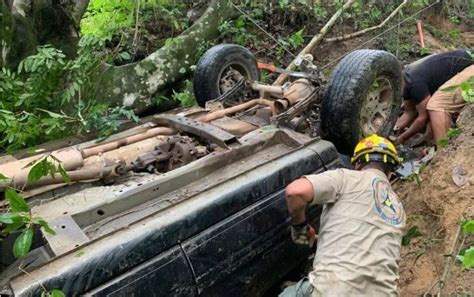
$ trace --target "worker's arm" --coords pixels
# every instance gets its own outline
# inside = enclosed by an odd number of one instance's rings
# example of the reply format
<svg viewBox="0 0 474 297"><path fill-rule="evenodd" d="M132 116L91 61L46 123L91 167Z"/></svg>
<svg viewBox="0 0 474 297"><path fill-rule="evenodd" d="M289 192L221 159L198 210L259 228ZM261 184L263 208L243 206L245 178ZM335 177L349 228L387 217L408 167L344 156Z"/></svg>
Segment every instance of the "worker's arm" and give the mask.
<svg viewBox="0 0 474 297"><path fill-rule="evenodd" d="M415 103L409 100L405 100L402 107L403 107L404 111L402 115L397 120L396 124L394 128L395 131L402 130L412 123L412 122L417 116L416 106Z"/></svg>
<svg viewBox="0 0 474 297"><path fill-rule="evenodd" d="M298 225L306 223L305 211L307 206L313 199L314 194L312 184L305 178L301 178L294 181L286 187L286 199L288 208L291 218L291 225Z"/></svg>
<svg viewBox="0 0 474 297"><path fill-rule="evenodd" d="M414 121L409 128L398 137L396 143L398 144L402 144L408 139L420 131L421 131L425 128L427 123L429 119L429 115L427 109L426 109L430 96L426 96L420 103L416 105L416 110L418 114L417 118Z"/></svg>
<svg viewBox="0 0 474 297"><path fill-rule="evenodd" d="M312 246L315 240L315 230L307 223L305 214L307 206L313 204L317 204L332 203L336 201L342 185L343 175L341 170L332 170L320 174L307 176L294 181L286 187L286 199L288 208L291 218L291 236L293 241L298 244Z"/></svg>
<svg viewBox="0 0 474 297"><path fill-rule="evenodd" d="M301 178L294 181L286 187L286 197L287 205L291 218L291 239L297 244L312 247L316 239L314 229L307 223L305 214L306 208L311 202L314 196L312 184L305 178Z"/></svg>

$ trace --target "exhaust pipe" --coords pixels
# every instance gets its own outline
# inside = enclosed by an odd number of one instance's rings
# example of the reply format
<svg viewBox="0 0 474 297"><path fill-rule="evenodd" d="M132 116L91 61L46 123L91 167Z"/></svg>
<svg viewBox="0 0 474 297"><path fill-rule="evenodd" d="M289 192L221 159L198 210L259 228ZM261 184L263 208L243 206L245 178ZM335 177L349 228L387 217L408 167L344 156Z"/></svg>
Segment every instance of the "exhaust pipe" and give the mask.
<svg viewBox="0 0 474 297"><path fill-rule="evenodd" d="M286 89L283 95L283 99L280 99L274 102L274 107L276 114L282 113L286 110L291 106L295 104L302 99L307 97L314 91L314 87L311 82L306 79L298 79Z"/></svg>

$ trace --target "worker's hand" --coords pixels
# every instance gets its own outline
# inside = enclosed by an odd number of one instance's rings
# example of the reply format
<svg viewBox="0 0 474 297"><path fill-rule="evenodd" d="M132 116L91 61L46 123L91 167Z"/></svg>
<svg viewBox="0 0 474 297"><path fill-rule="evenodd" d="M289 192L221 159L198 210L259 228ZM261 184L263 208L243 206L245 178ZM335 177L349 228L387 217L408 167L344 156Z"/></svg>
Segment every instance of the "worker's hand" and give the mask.
<svg viewBox="0 0 474 297"><path fill-rule="evenodd" d="M291 225L291 236L294 243L311 247L313 246L317 238L315 229L307 223L302 223L304 224L295 225Z"/></svg>
<svg viewBox="0 0 474 297"><path fill-rule="evenodd" d="M402 136L404 135L400 135L399 138L398 136L395 142L395 145L403 145L405 141L404 137Z"/></svg>

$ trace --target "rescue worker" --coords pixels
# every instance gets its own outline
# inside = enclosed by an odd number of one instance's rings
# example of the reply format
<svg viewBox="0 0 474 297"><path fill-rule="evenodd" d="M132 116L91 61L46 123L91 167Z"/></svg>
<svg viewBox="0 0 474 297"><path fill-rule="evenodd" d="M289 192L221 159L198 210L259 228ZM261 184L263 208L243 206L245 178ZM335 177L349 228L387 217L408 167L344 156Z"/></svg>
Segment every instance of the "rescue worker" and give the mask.
<svg viewBox="0 0 474 297"><path fill-rule="evenodd" d="M413 63L407 66L403 74L404 86L403 90L404 104L404 112L396 123L395 130L402 130L407 127L409 128L397 138L396 144L403 144L407 139L426 128L429 121L431 122L431 126L436 144L445 137L448 130L452 125L454 119L466 103L462 98L460 89L448 91L442 91L447 87L458 85L467 80L474 75L474 60L469 53L474 54L474 50L468 50L462 49L438 54L434 54Z"/></svg>
<svg viewBox="0 0 474 297"><path fill-rule="evenodd" d="M295 285L288 287L279 295L280 297L335 296L397 296L398 265L402 235L406 219L402 204L392 189L387 176L400 162L396 148L390 141L375 134L360 141L356 147L351 161L356 170L338 169L314 175L308 175L294 181L286 187L286 199L291 219L291 238L297 244L312 246L314 242L314 230L307 223L305 213L307 207L317 204L324 204L321 216L318 244L312 270L307 278L303 279Z"/></svg>

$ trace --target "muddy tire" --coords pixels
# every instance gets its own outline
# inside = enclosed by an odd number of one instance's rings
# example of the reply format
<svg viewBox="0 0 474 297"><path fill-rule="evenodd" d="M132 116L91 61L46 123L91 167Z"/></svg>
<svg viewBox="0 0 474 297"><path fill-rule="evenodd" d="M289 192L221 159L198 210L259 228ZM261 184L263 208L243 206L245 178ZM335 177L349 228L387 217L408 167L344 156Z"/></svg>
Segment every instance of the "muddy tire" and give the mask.
<svg viewBox="0 0 474 297"><path fill-rule="evenodd" d="M229 71L236 71L241 75L252 81L257 81L260 77L255 58L250 51L243 47L233 44L221 44L210 48L200 59L197 65L193 80L194 93L198 104L204 108L206 101L218 98L232 87L232 83L238 82L229 77Z"/></svg>
<svg viewBox="0 0 474 297"><path fill-rule="evenodd" d="M324 137L334 143L336 147L341 153L350 155L360 139L374 133L387 137L395 124L401 103L402 93L402 71L401 66L396 57L388 52L377 50L358 50L349 54L337 65L332 74L323 98L321 114L321 121Z"/></svg>

